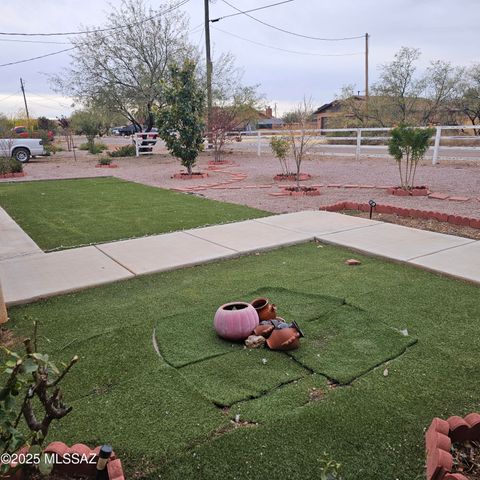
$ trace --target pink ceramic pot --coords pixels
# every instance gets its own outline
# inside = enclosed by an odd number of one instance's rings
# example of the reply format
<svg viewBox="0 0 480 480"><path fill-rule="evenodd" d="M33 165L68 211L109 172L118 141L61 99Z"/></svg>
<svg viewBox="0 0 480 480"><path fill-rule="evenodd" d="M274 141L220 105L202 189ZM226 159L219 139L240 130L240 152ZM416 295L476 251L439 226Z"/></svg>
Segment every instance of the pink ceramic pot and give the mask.
<svg viewBox="0 0 480 480"><path fill-rule="evenodd" d="M243 341L250 335L259 323L259 318L257 312L253 306L247 303L241 302L234 302L223 305L219 307L215 315L214 322L214 328L218 335L224 339L236 341Z"/></svg>

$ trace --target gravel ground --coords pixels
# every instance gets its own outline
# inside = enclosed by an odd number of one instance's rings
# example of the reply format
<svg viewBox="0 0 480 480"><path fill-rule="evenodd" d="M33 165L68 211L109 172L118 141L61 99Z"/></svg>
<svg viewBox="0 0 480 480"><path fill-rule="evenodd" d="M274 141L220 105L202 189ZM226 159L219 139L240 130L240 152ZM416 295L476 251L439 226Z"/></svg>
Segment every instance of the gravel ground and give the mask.
<svg viewBox="0 0 480 480"><path fill-rule="evenodd" d="M273 176L281 170L278 161L270 156L255 157L249 154L227 154L226 159L234 161L235 165L227 167L226 171L247 173L247 178L233 185L237 186L272 185L272 188L210 189L204 190L198 193L209 198L247 205L276 213L313 209L341 201L353 201L366 202L372 198L381 203L480 218L480 162L443 162L434 166L427 162L418 167L416 184L428 185L431 191L471 198L466 202L430 199L425 197L395 197L380 189L338 188L321 188L321 195L316 197L273 197L268 193L280 191L278 185L292 184L289 182L273 182ZM26 177L14 181L23 181L112 175L123 179L165 188L178 188L219 183L232 179L226 172L211 172L207 179L175 180L170 177L182 169L178 161L166 154L156 154L150 157L113 159L120 167L115 169L95 168L97 157L78 150L76 162L71 152L61 152L51 157L38 157L25 166ZM312 179L302 185L334 184L398 185L398 168L392 159L363 159L358 162L351 158L331 157L305 159L301 170L312 175ZM199 158L197 170L206 171L209 154L203 153Z"/></svg>

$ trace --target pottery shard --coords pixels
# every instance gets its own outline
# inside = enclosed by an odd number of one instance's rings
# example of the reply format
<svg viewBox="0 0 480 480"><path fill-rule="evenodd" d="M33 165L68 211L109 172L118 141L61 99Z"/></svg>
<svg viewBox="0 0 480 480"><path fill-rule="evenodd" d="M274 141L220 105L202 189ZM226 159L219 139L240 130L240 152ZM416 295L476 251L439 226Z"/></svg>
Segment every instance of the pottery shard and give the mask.
<svg viewBox="0 0 480 480"><path fill-rule="evenodd" d="M359 260L355 259L349 259L345 261L345 264L352 266L359 265L361 265L361 262Z"/></svg>
<svg viewBox="0 0 480 480"><path fill-rule="evenodd" d="M255 348L259 348L263 346L264 346L266 340L263 336L251 335L245 340L245 344L247 348L251 348L251 349Z"/></svg>

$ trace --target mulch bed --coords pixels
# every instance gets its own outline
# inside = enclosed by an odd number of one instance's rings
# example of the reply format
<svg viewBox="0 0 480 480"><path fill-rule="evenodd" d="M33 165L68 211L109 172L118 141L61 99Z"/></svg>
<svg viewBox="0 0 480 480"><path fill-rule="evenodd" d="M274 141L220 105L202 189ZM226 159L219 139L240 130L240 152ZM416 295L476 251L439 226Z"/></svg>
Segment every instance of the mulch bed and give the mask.
<svg viewBox="0 0 480 480"><path fill-rule="evenodd" d="M451 450L453 461L452 473L461 473L471 480L480 480L480 442L476 441L467 441L453 444Z"/></svg>

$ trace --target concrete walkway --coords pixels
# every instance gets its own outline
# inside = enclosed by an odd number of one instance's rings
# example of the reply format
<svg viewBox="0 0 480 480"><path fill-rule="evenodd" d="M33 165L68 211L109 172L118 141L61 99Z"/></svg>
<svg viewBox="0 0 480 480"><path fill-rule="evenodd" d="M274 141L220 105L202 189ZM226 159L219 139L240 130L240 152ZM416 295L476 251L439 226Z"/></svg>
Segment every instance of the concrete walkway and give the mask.
<svg viewBox="0 0 480 480"><path fill-rule="evenodd" d="M104 244L45 254L23 233L23 237L6 219L1 225L0 252L4 252L4 257L0 259L0 280L7 305L27 303L38 299L143 275L230 258L252 252L266 250L316 240L327 243L346 247L369 254L407 263L462 279L480 283L480 241L409 228L325 211L305 211L228 224L194 229L178 232ZM3 224L8 226L10 234L4 236Z"/></svg>

